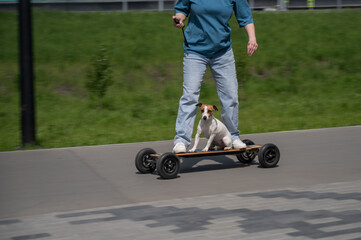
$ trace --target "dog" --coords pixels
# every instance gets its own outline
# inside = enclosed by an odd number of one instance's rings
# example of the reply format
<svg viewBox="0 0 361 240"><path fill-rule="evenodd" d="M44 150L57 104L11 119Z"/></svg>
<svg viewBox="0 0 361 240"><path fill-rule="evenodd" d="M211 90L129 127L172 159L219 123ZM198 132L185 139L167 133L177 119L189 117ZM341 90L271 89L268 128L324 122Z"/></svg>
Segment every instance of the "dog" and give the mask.
<svg viewBox="0 0 361 240"><path fill-rule="evenodd" d="M218 110L215 105L211 105L199 103L195 106L200 107L201 113L201 118L198 125L197 132L195 138L195 142L193 148L188 151L190 152L194 152L198 145L200 139L200 135L202 135L208 139L206 146L202 150L203 152L208 151L212 146L212 148L216 146L223 148L226 150L232 149L232 138L230 133L224 124L213 116L213 112Z"/></svg>

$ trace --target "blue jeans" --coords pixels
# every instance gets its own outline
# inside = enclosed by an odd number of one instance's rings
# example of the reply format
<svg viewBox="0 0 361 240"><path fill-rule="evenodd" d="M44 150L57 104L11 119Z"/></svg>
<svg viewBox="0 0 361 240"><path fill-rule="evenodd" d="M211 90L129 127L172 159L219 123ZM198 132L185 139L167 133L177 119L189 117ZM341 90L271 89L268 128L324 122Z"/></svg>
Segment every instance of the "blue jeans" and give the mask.
<svg viewBox="0 0 361 240"><path fill-rule="evenodd" d="M222 106L222 121L230 132L232 136L232 141L239 139L238 120L238 83L236 74L234 54L232 48L224 54L220 56L212 58L206 58L198 55L185 53L183 59L183 94L179 102L178 116L176 122L176 135L174 139L174 143L183 142L187 148L191 142L193 129L197 111L196 105L199 99L201 86L207 66L209 66L216 84L217 91L220 102ZM209 105L214 103L205 103Z"/></svg>

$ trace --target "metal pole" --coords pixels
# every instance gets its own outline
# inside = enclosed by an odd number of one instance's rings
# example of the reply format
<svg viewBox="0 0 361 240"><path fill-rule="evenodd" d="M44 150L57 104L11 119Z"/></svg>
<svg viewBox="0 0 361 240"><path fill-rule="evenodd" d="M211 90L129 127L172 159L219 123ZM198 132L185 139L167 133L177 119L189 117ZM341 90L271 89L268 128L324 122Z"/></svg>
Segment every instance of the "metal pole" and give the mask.
<svg viewBox="0 0 361 240"><path fill-rule="evenodd" d="M164 11L164 0L158 0L158 11Z"/></svg>
<svg viewBox="0 0 361 240"><path fill-rule="evenodd" d="M249 5L252 11L254 10L255 5L254 0L249 0Z"/></svg>
<svg viewBox="0 0 361 240"><path fill-rule="evenodd" d="M33 64L32 41L32 28L31 5L30 0L19 0L18 10L19 32L20 74L21 105L21 117L22 139L22 145L32 144L36 144L35 131L35 119L34 96L33 71Z"/></svg>
<svg viewBox="0 0 361 240"><path fill-rule="evenodd" d="M285 7L284 0L280 0L278 1L279 9L280 11L284 11L285 9Z"/></svg>
<svg viewBox="0 0 361 240"><path fill-rule="evenodd" d="M337 9L341 10L342 8L342 0L337 0Z"/></svg>
<svg viewBox="0 0 361 240"><path fill-rule="evenodd" d="M122 9L124 12L128 11L128 1L124 0L122 2Z"/></svg>

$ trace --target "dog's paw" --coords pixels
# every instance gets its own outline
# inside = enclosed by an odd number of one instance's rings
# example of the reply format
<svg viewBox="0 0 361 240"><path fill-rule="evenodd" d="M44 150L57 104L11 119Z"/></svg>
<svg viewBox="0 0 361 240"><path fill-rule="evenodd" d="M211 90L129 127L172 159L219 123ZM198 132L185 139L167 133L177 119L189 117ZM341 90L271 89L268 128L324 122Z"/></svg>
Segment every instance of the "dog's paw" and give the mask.
<svg viewBox="0 0 361 240"><path fill-rule="evenodd" d="M206 148L205 148L201 151L204 152L206 152L210 149Z"/></svg>
<svg viewBox="0 0 361 240"><path fill-rule="evenodd" d="M191 152L195 152L196 149L193 148L188 151L189 152L193 153Z"/></svg>
<svg viewBox="0 0 361 240"><path fill-rule="evenodd" d="M224 150L228 150L232 149L232 147L225 147Z"/></svg>

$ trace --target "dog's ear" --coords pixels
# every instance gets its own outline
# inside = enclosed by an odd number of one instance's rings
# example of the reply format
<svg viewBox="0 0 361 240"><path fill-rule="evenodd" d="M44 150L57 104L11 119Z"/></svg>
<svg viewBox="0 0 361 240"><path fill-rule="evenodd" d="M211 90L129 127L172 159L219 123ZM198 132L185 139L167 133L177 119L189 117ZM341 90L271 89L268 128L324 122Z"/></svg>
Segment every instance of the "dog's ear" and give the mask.
<svg viewBox="0 0 361 240"><path fill-rule="evenodd" d="M200 107L204 104L200 103L199 103L195 106Z"/></svg>
<svg viewBox="0 0 361 240"><path fill-rule="evenodd" d="M214 104L213 106L214 110L217 111L219 110L217 108Z"/></svg>

